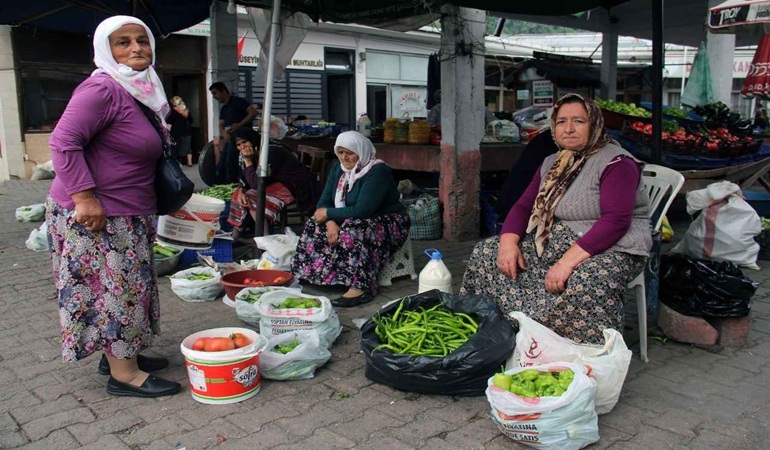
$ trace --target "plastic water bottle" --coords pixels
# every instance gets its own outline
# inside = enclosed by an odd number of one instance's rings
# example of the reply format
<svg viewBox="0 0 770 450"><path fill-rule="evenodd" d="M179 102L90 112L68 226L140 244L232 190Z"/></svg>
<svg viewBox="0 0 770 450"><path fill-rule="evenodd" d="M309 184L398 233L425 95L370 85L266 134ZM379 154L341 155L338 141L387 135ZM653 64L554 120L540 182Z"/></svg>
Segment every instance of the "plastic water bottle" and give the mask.
<svg viewBox="0 0 770 450"><path fill-rule="evenodd" d="M368 117L366 113L361 113L361 114L357 122L357 131L365 136L370 137L371 135L371 121Z"/></svg>
<svg viewBox="0 0 770 450"><path fill-rule="evenodd" d="M453 293L452 286L452 276L442 259L442 255L440 251L436 249L426 249L425 254L431 258L419 275L419 283L418 294L429 290L436 289L448 293Z"/></svg>

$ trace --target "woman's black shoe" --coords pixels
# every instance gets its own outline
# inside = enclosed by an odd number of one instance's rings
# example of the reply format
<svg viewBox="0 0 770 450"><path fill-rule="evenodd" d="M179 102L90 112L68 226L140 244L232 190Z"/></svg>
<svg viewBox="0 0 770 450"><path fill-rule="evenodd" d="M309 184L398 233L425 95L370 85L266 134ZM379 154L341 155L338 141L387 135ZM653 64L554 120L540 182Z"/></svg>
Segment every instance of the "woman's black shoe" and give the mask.
<svg viewBox="0 0 770 450"><path fill-rule="evenodd" d="M331 301L331 304L336 307L352 307L367 303L374 299L374 294L367 292L366 292L354 297L340 297Z"/></svg>
<svg viewBox="0 0 770 450"><path fill-rule="evenodd" d="M146 372L151 372L161 370L168 367L169 363L168 359L160 357L150 357L139 354L137 357L137 361L139 369ZM98 373L101 375L110 375L110 368L109 363L105 355L103 353L98 368Z"/></svg>
<svg viewBox="0 0 770 450"><path fill-rule="evenodd" d="M181 389L181 385L178 383L149 375L142 385L138 387L127 383L120 382L111 376L108 381L106 389L108 394L116 396L124 396L150 398L176 394Z"/></svg>

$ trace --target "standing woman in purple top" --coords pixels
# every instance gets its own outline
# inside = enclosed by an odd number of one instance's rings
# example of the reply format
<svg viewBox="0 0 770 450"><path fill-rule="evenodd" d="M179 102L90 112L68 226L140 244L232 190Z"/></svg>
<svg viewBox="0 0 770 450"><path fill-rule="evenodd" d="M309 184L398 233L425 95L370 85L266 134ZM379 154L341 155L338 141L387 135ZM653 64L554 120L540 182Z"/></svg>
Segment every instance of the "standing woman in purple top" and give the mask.
<svg viewBox="0 0 770 450"><path fill-rule="evenodd" d="M578 343L603 343L602 329L613 328L622 332L624 308L623 298L626 285L643 270L652 242L648 212L648 199L641 182L642 165L605 133L602 113L593 101L574 94L567 94L556 103L551 121L551 129L560 151L545 160L526 190L508 214L500 235L483 241L475 247L464 276L461 293L485 294L494 297L503 313L521 311L557 333Z"/></svg>
<svg viewBox="0 0 770 450"><path fill-rule="evenodd" d="M114 16L102 22L96 29L93 41L96 69L91 76L77 87L50 140L53 162L57 175L48 194L46 219L52 251L53 273L58 293L63 360L71 363L97 352L102 352L98 373L108 375L107 393L120 396L155 397L179 392L180 384L152 376L146 372L166 368L169 360L139 354L159 331L159 298L152 249L155 236L156 195L154 185L156 165L162 153L162 137L142 110L144 106L155 114L163 125L170 108L162 85L153 67L155 48L154 36L141 20L127 16Z"/></svg>

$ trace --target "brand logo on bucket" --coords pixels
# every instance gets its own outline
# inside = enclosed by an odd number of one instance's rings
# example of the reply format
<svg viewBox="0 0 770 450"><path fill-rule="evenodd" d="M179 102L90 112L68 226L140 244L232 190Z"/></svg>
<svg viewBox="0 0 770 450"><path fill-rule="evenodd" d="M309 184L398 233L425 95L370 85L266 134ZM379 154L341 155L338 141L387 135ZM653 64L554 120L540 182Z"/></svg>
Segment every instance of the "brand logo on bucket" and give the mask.
<svg viewBox="0 0 770 450"><path fill-rule="evenodd" d="M234 367L233 371L234 380L242 384L244 388L247 388L254 384L255 381L258 374L258 369L256 365L251 365L242 370Z"/></svg>
<svg viewBox="0 0 770 450"><path fill-rule="evenodd" d="M733 8L727 8L719 11L720 17L720 25L724 24L727 21L734 21L739 12L741 8L739 7L735 7Z"/></svg>

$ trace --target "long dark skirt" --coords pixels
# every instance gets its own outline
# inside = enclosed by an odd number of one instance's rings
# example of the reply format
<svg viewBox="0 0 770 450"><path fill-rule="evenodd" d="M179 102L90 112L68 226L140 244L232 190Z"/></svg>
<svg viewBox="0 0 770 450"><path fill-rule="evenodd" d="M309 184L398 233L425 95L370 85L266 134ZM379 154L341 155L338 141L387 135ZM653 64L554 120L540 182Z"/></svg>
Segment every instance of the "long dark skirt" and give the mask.
<svg viewBox="0 0 770 450"><path fill-rule="evenodd" d="M52 252L53 274L58 294L60 325L62 336L62 359L68 362L79 360L99 350L120 359L129 359L151 344L153 335L160 332L157 278L153 263L153 245L156 233L153 215L108 217L105 229L93 233L75 221L73 212L62 207L49 198L46 205L46 220Z"/></svg>
<svg viewBox="0 0 770 450"><path fill-rule="evenodd" d="M297 251L292 264L292 273L299 278L316 285L342 285L355 289L376 294L379 286L379 273L392 259L394 254L404 243L408 237L410 222L408 215L395 213L366 219L346 219L340 226L339 241L331 246L326 236L326 225L316 223L312 218L307 222L297 247Z"/></svg>
<svg viewBox="0 0 770 450"><path fill-rule="evenodd" d="M513 311L521 311L558 334L579 343L603 343L602 329L612 328L622 332L624 312L624 294L628 283L643 270L647 257L612 251L605 251L586 260L575 269L566 283L566 290L560 294L552 294L545 289L545 277L547 272L574 243L579 238L568 226L557 222L554 226L542 257L536 255L533 234L526 235L520 245L525 262L526 271L519 271L516 281L505 275L497 268L499 237L489 238L476 245L463 278L460 294L482 294L492 297L506 316Z"/></svg>

